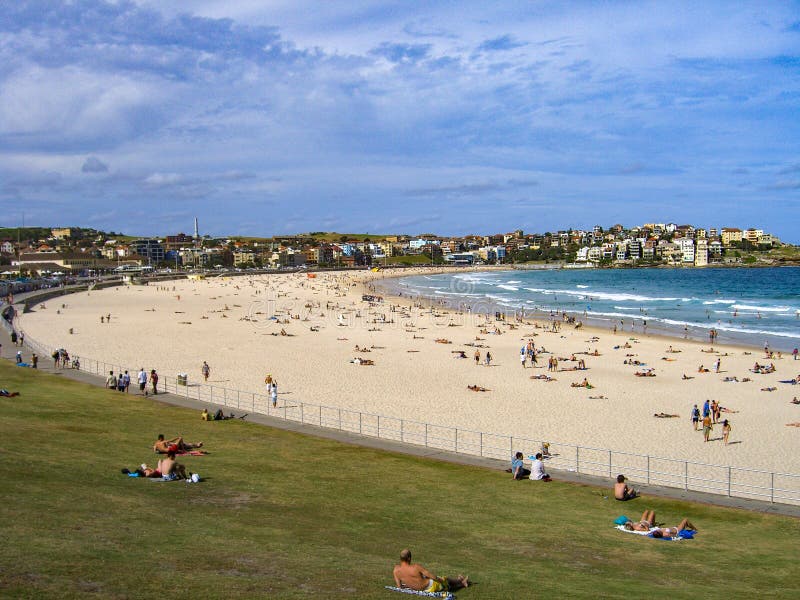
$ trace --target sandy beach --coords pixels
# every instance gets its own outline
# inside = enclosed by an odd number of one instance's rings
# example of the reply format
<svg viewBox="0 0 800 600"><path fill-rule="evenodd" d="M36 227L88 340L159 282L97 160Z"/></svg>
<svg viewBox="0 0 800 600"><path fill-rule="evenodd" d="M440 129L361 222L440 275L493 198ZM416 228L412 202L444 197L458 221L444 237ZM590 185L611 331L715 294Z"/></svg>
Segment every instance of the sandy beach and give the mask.
<svg viewBox="0 0 800 600"><path fill-rule="evenodd" d="M412 298L385 298L381 304L361 300L370 279L392 276L391 270L374 273L332 273L223 277L97 290L52 300L21 316L18 324L30 339L69 350L69 354L155 370L168 379L187 372L191 382L200 382L202 361L210 364L209 384L262 393L267 373L279 382L279 404L306 402L485 432L717 464L800 474L800 428L786 426L800 421L800 406L789 402L800 393L800 387L779 382L799 376L800 364L789 355L767 360L762 349L714 346L678 339L576 327L565 322L555 333L547 319L501 322L487 316L416 305ZM708 444L690 422L691 407L712 398L733 412L721 414L731 422L730 445L722 444L722 425L715 425ZM538 366L520 365L520 349L530 340L536 345ZM775 373L760 374L749 371L755 363L776 365ZM558 372L547 371L550 357L559 358ZM592 389L571 386L587 378ZM634 375L653 368L654 378ZM484 363L487 349L494 357L489 367ZM356 358L375 362L372 366L355 364ZM577 367L581 359L587 370L562 370ZM657 419L656 412L679 417ZM478 386L489 391L472 391L467 386ZM474 361L475 350L480 351L480 364ZM697 372L701 364L710 372ZM110 314L110 323L99 320Z"/></svg>

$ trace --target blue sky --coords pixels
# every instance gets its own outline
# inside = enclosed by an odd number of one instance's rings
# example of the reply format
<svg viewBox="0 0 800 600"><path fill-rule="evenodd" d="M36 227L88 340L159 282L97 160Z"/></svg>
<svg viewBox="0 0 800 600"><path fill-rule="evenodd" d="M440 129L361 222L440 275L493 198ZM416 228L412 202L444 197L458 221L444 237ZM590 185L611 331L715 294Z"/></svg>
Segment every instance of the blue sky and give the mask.
<svg viewBox="0 0 800 600"><path fill-rule="evenodd" d="M314 231L462 234L587 228L597 224L663 222L762 228L790 242L800 244L800 2L408 2L267 0L215 1L3 1L0 7L0 226L31 225L82 225L140 235L189 232L197 215L204 234L268 235Z"/></svg>

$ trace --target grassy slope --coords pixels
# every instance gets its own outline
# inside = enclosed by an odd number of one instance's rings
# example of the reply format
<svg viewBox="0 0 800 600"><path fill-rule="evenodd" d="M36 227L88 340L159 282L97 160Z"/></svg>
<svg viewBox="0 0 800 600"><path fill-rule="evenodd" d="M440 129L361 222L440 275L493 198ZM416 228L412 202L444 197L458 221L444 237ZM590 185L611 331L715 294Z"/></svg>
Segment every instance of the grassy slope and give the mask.
<svg viewBox="0 0 800 600"><path fill-rule="evenodd" d="M0 363L0 387L21 391L21 398L0 398L0 519L4 540L0 547L0 596L77 597L88 593L104 597L321 597L399 598L381 589L390 581L391 566L401 547L412 547L416 558L438 573L468 573L478 585L458 593L459 598L591 597L646 596L667 591L671 598L724 597L797 597L796 552L800 523L792 519L658 499L638 500L625 505L603 498L607 490L557 483L511 482L506 474L355 447L236 421L203 424L197 413L67 381L54 376ZM213 454L184 461L207 479L199 486L124 478L118 469L154 459L148 447L158 432L204 440ZM637 517L646 505L671 524L688 515L702 530L695 541L670 543L617 533L609 523L622 512Z"/></svg>

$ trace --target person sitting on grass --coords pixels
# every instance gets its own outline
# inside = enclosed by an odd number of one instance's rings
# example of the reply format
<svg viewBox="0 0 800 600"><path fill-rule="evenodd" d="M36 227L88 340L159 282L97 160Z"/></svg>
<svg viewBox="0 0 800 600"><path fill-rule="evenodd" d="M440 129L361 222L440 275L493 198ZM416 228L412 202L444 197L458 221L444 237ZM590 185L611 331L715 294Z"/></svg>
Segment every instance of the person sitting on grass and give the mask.
<svg viewBox="0 0 800 600"><path fill-rule="evenodd" d="M157 471L161 473L163 479L169 481L181 479L187 479L186 471L184 466L175 460L175 452L170 451L167 454L166 458L159 460Z"/></svg>
<svg viewBox="0 0 800 600"><path fill-rule="evenodd" d="M166 454L169 452L177 453L184 452L194 449L203 447L203 442L196 443L196 444L185 442L181 436L166 441L163 434L159 434L157 439L153 446L154 452L161 454Z"/></svg>
<svg viewBox="0 0 800 600"><path fill-rule="evenodd" d="M634 488L630 487L625 483L626 479L624 475L618 474L614 489L615 500L626 501L637 497L637 493Z"/></svg>
<svg viewBox="0 0 800 600"><path fill-rule="evenodd" d="M543 456L541 452L535 455L535 459L532 463L530 478L532 480L539 480L548 482L551 481L551 477L544 470Z"/></svg>
<svg viewBox="0 0 800 600"><path fill-rule="evenodd" d="M515 457L512 461L512 466L511 470L513 479L516 480L521 480L529 477L532 472L524 467L523 458L523 452L516 452Z"/></svg>
<svg viewBox="0 0 800 600"><path fill-rule="evenodd" d="M5 389L0 389L0 397L15 397L20 395L20 393L18 392L11 392Z"/></svg>
<svg viewBox="0 0 800 600"><path fill-rule="evenodd" d="M410 549L403 549L400 554L400 563L395 566L393 572L396 587L431 593L453 591L468 587L470 583L468 578L460 574L457 578L437 576L431 573L420 564L413 563Z"/></svg>

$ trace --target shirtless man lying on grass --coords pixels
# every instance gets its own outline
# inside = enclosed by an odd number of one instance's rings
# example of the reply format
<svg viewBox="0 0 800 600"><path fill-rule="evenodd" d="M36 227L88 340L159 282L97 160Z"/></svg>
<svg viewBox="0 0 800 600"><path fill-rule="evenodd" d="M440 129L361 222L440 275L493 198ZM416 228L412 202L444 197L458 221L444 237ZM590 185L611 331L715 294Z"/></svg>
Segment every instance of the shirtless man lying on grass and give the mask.
<svg viewBox="0 0 800 600"><path fill-rule="evenodd" d="M188 451L194 449L203 447L203 442L196 443L196 444L185 442L181 436L169 440L165 440L164 434L159 434L157 439L153 446L154 453L167 454L168 452L172 452L176 453Z"/></svg>
<svg viewBox="0 0 800 600"><path fill-rule="evenodd" d="M468 577L460 575L456 578L452 578L437 576L431 573L420 564L412 563L411 550L403 549L400 555L400 563L395 566L393 572L395 583L398 588L404 588L431 593L447 591L455 591L459 589L468 587L470 583Z"/></svg>

